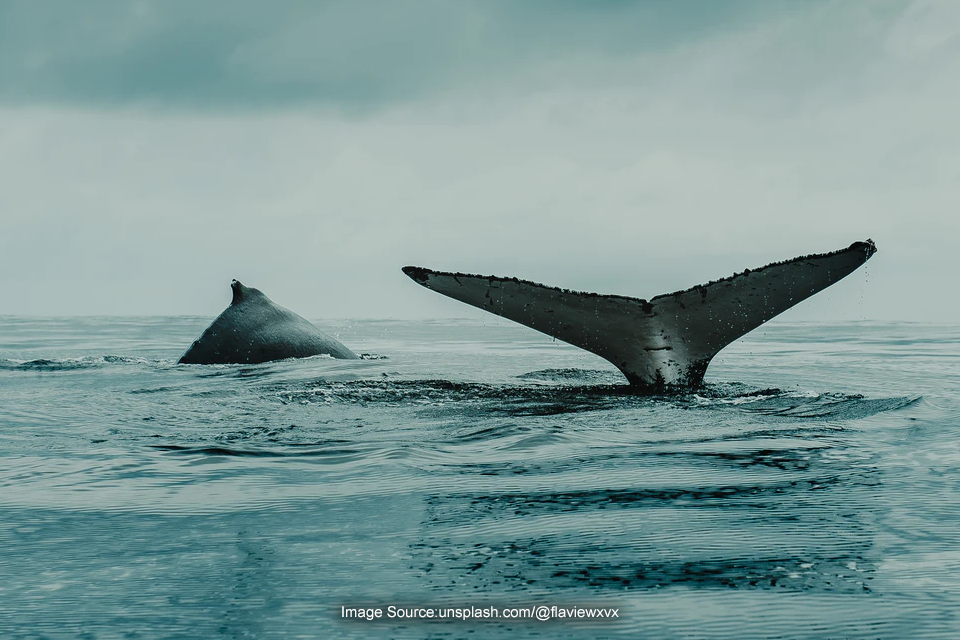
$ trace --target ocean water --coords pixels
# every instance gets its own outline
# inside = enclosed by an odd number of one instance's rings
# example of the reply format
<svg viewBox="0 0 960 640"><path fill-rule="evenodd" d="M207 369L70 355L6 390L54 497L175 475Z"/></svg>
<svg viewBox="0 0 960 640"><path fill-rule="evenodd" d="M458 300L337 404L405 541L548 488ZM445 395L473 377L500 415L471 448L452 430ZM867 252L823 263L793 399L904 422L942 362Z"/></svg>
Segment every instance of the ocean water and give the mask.
<svg viewBox="0 0 960 640"><path fill-rule="evenodd" d="M209 318L35 318L0 317L0 638L694 638L958 638L960 628L960 327L917 324L791 324L774 321L724 350L708 370L706 387L692 394L641 397L626 393L620 375L601 359L507 321L370 321L317 323L367 358L356 362L317 358L249 366L179 366L175 361ZM340 607L393 605L509 608L536 605L618 608L613 620L343 620Z"/></svg>

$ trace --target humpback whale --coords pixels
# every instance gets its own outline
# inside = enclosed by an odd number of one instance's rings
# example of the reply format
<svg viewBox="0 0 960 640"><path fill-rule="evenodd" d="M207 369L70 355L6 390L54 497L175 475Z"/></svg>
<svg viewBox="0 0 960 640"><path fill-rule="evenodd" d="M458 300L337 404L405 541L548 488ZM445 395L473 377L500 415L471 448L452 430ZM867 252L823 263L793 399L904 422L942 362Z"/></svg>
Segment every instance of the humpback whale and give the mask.
<svg viewBox="0 0 960 640"><path fill-rule="evenodd" d="M288 358L328 354L335 358L354 359L359 357L334 338L322 332L311 323L295 313L276 304L260 291L233 280L231 284L233 295L231 303L192 344L179 359L179 364L214 364L259 363Z"/></svg>
<svg viewBox="0 0 960 640"><path fill-rule="evenodd" d="M646 300L631 297L572 291L519 279L436 271L416 266L404 267L402 271L421 286L519 323L596 354L614 364L634 387L653 390L700 387L711 359L724 347L767 321L853 272L876 252L876 245L869 239L834 252L804 256L737 273L729 277Z"/></svg>

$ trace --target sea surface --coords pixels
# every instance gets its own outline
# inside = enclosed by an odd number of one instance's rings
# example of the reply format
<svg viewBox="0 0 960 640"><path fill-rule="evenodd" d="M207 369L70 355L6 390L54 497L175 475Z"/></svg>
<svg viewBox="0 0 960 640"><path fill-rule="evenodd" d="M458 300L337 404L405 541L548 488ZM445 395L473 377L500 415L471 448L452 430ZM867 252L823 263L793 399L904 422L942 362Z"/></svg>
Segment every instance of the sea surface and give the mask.
<svg viewBox="0 0 960 640"><path fill-rule="evenodd" d="M416 638L960 638L960 326L913 324L790 324L775 320L724 350L709 368L705 388L681 395L635 396L606 361L507 321L323 321L317 323L366 358L347 362L321 357L251 366L178 366L175 361L210 318L0 318L0 639ZM343 620L341 607L486 607L561 606L618 608L613 620Z"/></svg>

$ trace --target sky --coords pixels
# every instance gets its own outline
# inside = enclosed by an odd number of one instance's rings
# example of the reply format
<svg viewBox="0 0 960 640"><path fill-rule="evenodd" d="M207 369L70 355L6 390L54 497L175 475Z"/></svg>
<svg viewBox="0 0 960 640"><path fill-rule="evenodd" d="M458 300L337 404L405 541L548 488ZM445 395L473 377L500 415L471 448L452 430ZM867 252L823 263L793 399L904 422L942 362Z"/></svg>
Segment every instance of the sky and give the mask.
<svg viewBox="0 0 960 640"><path fill-rule="evenodd" d="M960 315L955 279L960 267L960 3L953 0L693 0L601 1L545 0L125 1L5 0L0 15L0 315L217 315L229 302L234 277L308 318L482 317L482 312L419 287L399 271L405 265L525 278L554 286L647 298L797 255L834 250L870 237L880 250L860 271L781 316L790 321L893 320L955 322Z"/></svg>

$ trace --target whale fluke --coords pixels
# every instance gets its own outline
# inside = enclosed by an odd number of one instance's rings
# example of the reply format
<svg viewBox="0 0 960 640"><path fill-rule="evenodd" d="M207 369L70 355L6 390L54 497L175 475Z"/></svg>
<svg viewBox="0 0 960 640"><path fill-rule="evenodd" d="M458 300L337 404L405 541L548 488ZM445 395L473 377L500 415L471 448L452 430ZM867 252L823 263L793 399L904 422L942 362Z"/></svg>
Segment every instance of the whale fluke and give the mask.
<svg viewBox="0 0 960 640"><path fill-rule="evenodd" d="M877 251L870 239L835 252L804 256L735 274L726 278L646 300L617 295L576 292L518 279L443 272L408 265L402 271L422 286L522 324L596 354L613 363L633 386L656 389L700 386L710 360L724 347L772 318L853 272Z"/></svg>
<svg viewBox="0 0 960 640"><path fill-rule="evenodd" d="M274 303L259 290L245 286L234 279L231 284L233 295L231 303L213 322L180 358L178 362L182 364L228 364L259 363L288 358L328 354L335 358L354 359L359 357L334 338L322 332L311 323L295 313Z"/></svg>

